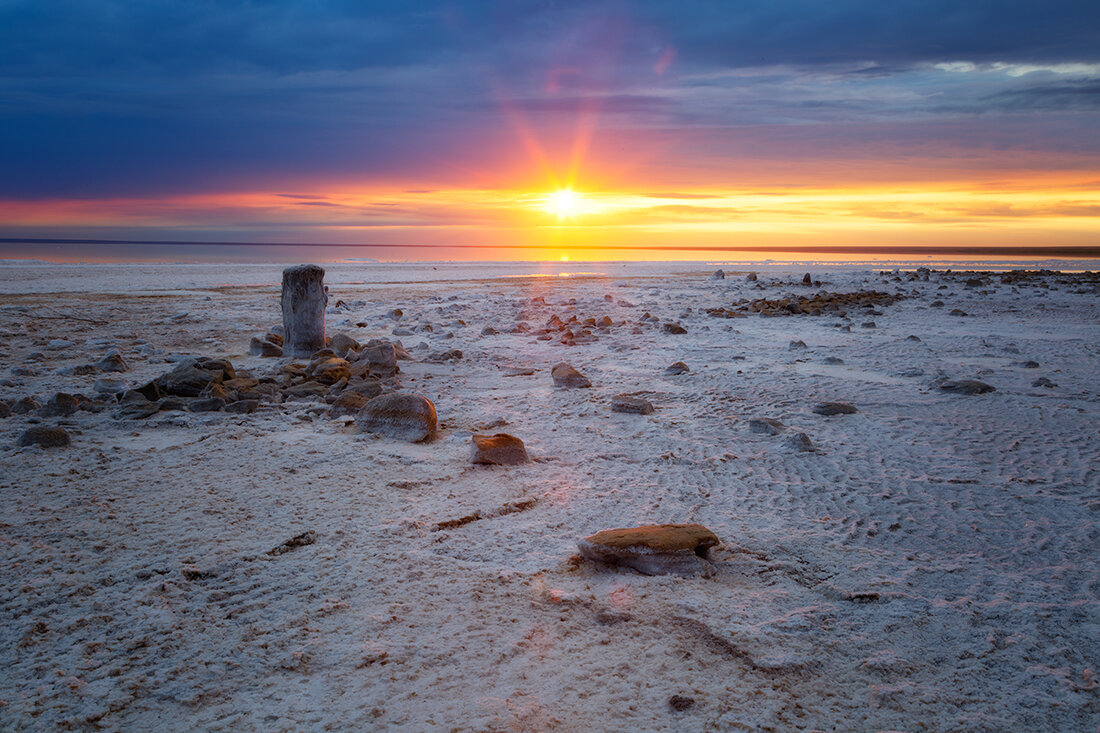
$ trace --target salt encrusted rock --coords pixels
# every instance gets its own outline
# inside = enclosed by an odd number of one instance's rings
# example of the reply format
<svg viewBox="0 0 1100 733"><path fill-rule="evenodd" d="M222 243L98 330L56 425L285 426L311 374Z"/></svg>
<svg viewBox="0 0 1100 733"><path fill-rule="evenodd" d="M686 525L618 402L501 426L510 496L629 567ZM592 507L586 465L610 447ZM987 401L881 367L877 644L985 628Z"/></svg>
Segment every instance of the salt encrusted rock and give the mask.
<svg viewBox="0 0 1100 733"><path fill-rule="evenodd" d="M787 447L797 451L812 452L815 448L812 442L804 432L798 432L788 437L784 442Z"/></svg>
<svg viewBox="0 0 1100 733"><path fill-rule="evenodd" d="M940 384L940 389L949 392L969 395L980 394L995 391L993 386L978 380L966 379L958 380L946 380Z"/></svg>
<svg viewBox="0 0 1100 733"><path fill-rule="evenodd" d="M259 406L259 401L255 399L243 399L227 404L224 408L226 412L238 414L249 414L254 412Z"/></svg>
<svg viewBox="0 0 1100 733"><path fill-rule="evenodd" d="M611 403L611 408L614 412L644 415L654 413L654 406L647 400L629 395L621 394L613 397Z"/></svg>
<svg viewBox="0 0 1100 733"><path fill-rule="evenodd" d="M218 384L226 378L233 378L236 372L228 361L221 359L186 359L178 363L175 369L154 381L161 394L183 397L199 397L213 385Z"/></svg>
<svg viewBox="0 0 1100 733"><path fill-rule="evenodd" d="M113 417L117 420L127 420L132 419L137 420L147 418L156 413L161 409L162 403L158 401L143 400L126 401L121 403L120 408L114 413Z"/></svg>
<svg viewBox="0 0 1100 733"><path fill-rule="evenodd" d="M664 323L662 327L663 332L665 333L678 335L687 333L687 330L679 323Z"/></svg>
<svg viewBox="0 0 1100 733"><path fill-rule="evenodd" d="M813 281L812 277L810 273L805 273L802 280L802 285L807 286L813 286Z"/></svg>
<svg viewBox="0 0 1100 733"><path fill-rule="evenodd" d="M356 371L363 375L368 375L373 377L386 378L394 376L399 370L397 364L398 355L396 345L390 342L381 341L369 343L363 347L358 356Z"/></svg>
<svg viewBox="0 0 1100 733"><path fill-rule="evenodd" d="M817 414L828 416L843 414L852 414L858 412L858 409L849 403L835 402L822 402L817 404L813 408L813 412Z"/></svg>
<svg viewBox="0 0 1100 733"><path fill-rule="evenodd" d="M871 329L877 328L875 321L868 321L861 323L861 327Z"/></svg>
<svg viewBox="0 0 1100 733"><path fill-rule="evenodd" d="M71 415L75 413L79 410L79 402L73 395L59 392L52 396L36 413L42 417L63 417Z"/></svg>
<svg viewBox="0 0 1100 733"><path fill-rule="evenodd" d="M1040 368L1040 364L1036 361L1032 360L1021 362L1021 366L1026 369L1036 369Z"/></svg>
<svg viewBox="0 0 1100 733"><path fill-rule="evenodd" d="M360 345L358 341L347 334L339 333L332 336L329 342L329 346L337 356L344 357L349 350L356 351L360 350Z"/></svg>
<svg viewBox="0 0 1100 733"><path fill-rule="evenodd" d="M627 566L648 575L671 574L686 576L709 572L713 567L706 559L707 551L720 542L710 530L698 524L664 524L601 531L578 541L579 552L585 559Z"/></svg>
<svg viewBox="0 0 1100 733"><path fill-rule="evenodd" d="M40 407L39 403L30 396L26 396L18 400L13 404L11 406L11 412L15 414L26 414L35 411Z"/></svg>
<svg viewBox="0 0 1100 733"><path fill-rule="evenodd" d="M564 362L556 365L552 368L551 373L555 386L569 388L587 388L592 386L590 380L570 365Z"/></svg>
<svg viewBox="0 0 1100 733"><path fill-rule="evenodd" d="M791 340L789 343L788 350L792 351L797 350L803 350L808 348L805 342L801 340Z"/></svg>
<svg viewBox="0 0 1100 733"><path fill-rule="evenodd" d="M960 309L954 309L949 312L949 315L959 317L965 317L969 315L966 312Z"/></svg>
<svg viewBox="0 0 1100 733"><path fill-rule="evenodd" d="M688 366L684 361L679 361L672 364L665 369L665 375L673 376L685 373L690 371Z"/></svg>
<svg viewBox="0 0 1100 733"><path fill-rule="evenodd" d="M829 356L824 358L823 363L831 365L839 365L844 364L843 359L833 356Z"/></svg>
<svg viewBox="0 0 1100 733"><path fill-rule="evenodd" d="M930 307L936 308L940 308L945 307L945 303L941 300L936 300L930 303Z"/></svg>
<svg viewBox="0 0 1100 733"><path fill-rule="evenodd" d="M431 401L419 394L395 392L378 396L367 402L357 415L356 422L362 431L375 433L410 442L421 442L433 437L437 428L437 417L435 408Z"/></svg>
<svg viewBox="0 0 1100 733"><path fill-rule="evenodd" d="M755 433L771 435L777 435L785 430L786 426L780 421L772 418L753 418L748 421L748 426L751 432Z"/></svg>
<svg viewBox="0 0 1100 733"><path fill-rule="evenodd" d="M110 378L101 378L96 380L93 386L93 391L99 394L116 395L120 394L128 389L128 384L124 379Z"/></svg>
<svg viewBox="0 0 1100 733"><path fill-rule="evenodd" d="M475 464L498 465L519 465L530 461L523 442L517 437L504 433L499 433L491 436L475 434L471 436L472 443L471 462Z"/></svg>
<svg viewBox="0 0 1100 733"><path fill-rule="evenodd" d="M266 357L279 357L283 356L283 350L281 346L266 338L252 337L249 350L251 355Z"/></svg>
<svg viewBox="0 0 1100 733"><path fill-rule="evenodd" d="M915 342L920 342L923 340L919 337L911 334L912 335L907 336L906 340L908 341Z"/></svg>
<svg viewBox="0 0 1100 733"><path fill-rule="evenodd" d="M123 372L128 371L128 365L120 354L116 351L112 351L94 365L100 370L108 372Z"/></svg>
<svg viewBox="0 0 1100 733"><path fill-rule="evenodd" d="M1038 377L1032 384L1033 387L1055 388L1058 385L1048 378L1044 377Z"/></svg>
<svg viewBox="0 0 1100 733"><path fill-rule="evenodd" d="M464 355L462 351L458 349L449 349L445 351L432 353L424 359L425 362L436 363L444 363L444 362L461 360Z"/></svg>
<svg viewBox="0 0 1100 733"><path fill-rule="evenodd" d="M355 391L345 391L339 395L333 403L328 412L329 417L337 417L357 414L368 402L369 398L365 395Z"/></svg>
<svg viewBox="0 0 1100 733"><path fill-rule="evenodd" d="M191 402L189 406L192 412L214 412L224 410L226 406L226 402L223 398L217 397L202 399Z"/></svg>
<svg viewBox="0 0 1100 733"><path fill-rule="evenodd" d="M307 376L322 384L331 385L343 380L349 379L351 375L349 364L345 359L334 356L326 356L311 362L307 371Z"/></svg>
<svg viewBox="0 0 1100 733"><path fill-rule="evenodd" d="M317 265L301 265L283 270L281 305L283 318L284 342L284 355L294 358L307 357L325 346L325 313L328 297L323 281L325 270Z"/></svg>
<svg viewBox="0 0 1100 733"><path fill-rule="evenodd" d="M68 432L60 427L32 426L22 433L18 440L18 445L22 447L36 445L46 448L65 447L70 445L70 438Z"/></svg>
<svg viewBox="0 0 1100 733"><path fill-rule="evenodd" d="M714 280L725 280L725 274L722 269L718 269L712 274L711 279Z"/></svg>
<svg viewBox="0 0 1100 733"><path fill-rule="evenodd" d="M329 387L316 381L311 380L286 388L283 393L290 398L306 398L306 399L323 397L329 393Z"/></svg>
<svg viewBox="0 0 1100 733"><path fill-rule="evenodd" d="M758 278L756 274L757 273L749 273L745 278L746 283L747 282L756 282Z"/></svg>

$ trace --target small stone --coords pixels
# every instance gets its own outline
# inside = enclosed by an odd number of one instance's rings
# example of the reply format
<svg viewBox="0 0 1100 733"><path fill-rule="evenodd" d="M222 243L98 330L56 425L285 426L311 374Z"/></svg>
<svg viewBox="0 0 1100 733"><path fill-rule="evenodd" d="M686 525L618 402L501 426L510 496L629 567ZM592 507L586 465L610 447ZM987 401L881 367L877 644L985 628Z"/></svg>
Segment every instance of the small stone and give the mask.
<svg viewBox="0 0 1100 733"><path fill-rule="evenodd" d="M461 360L464 356L462 351L458 349L450 349L445 351L432 353L424 359L425 362L436 363L445 363L445 362Z"/></svg>
<svg viewBox="0 0 1100 733"><path fill-rule="evenodd" d="M686 334L688 330L678 323L664 323L661 330L665 333L677 335Z"/></svg>
<svg viewBox="0 0 1100 733"><path fill-rule="evenodd" d="M357 340L346 334L339 333L332 336L329 342L329 346L337 356L342 356L346 355L348 351L359 351L360 345Z"/></svg>
<svg viewBox="0 0 1100 733"><path fill-rule="evenodd" d="M808 348L805 342L801 340L793 340L789 342L788 350L791 351L799 350L803 350Z"/></svg>
<svg viewBox="0 0 1100 733"><path fill-rule="evenodd" d="M100 394L115 395L120 394L128 389L128 384L125 380L113 378L101 378L96 380L93 386L93 391Z"/></svg>
<svg viewBox="0 0 1100 733"><path fill-rule="evenodd" d="M751 432L761 434L776 435L784 431L786 427L781 421L770 418L753 418L748 421L748 426Z"/></svg>
<svg viewBox="0 0 1100 733"><path fill-rule="evenodd" d="M690 708L695 704L694 698L678 695L674 695L669 700L669 707L676 712L681 712Z"/></svg>
<svg viewBox="0 0 1100 733"><path fill-rule="evenodd" d="M949 312L949 316L964 317L969 316L966 312L960 309L954 309Z"/></svg>
<svg viewBox="0 0 1100 733"><path fill-rule="evenodd" d="M711 275L711 280L725 280L725 273L722 269L718 269Z"/></svg>
<svg viewBox="0 0 1100 733"><path fill-rule="evenodd" d="M1026 369L1036 369L1040 368L1040 364L1036 361L1032 360L1029 360L1022 363L1021 366Z"/></svg>
<svg viewBox="0 0 1100 733"><path fill-rule="evenodd" d="M850 414L857 413L858 409L849 403L835 402L823 402L816 404L813 408L813 412L817 414L828 416L843 414Z"/></svg>
<svg viewBox="0 0 1100 733"><path fill-rule="evenodd" d="M516 465L526 463L530 460L523 443L519 438L505 433L499 433L491 436L475 434L471 436L472 443L471 462L475 464L494 465Z"/></svg>
<svg viewBox="0 0 1100 733"><path fill-rule="evenodd" d="M941 300L934 300L930 305L930 307L936 308L940 308L945 307L945 303Z"/></svg>
<svg viewBox="0 0 1100 733"><path fill-rule="evenodd" d="M824 358L823 363L831 365L839 365L844 364L844 360L838 357L833 356L829 356Z"/></svg>
<svg viewBox="0 0 1100 733"><path fill-rule="evenodd" d="M687 364L681 360L672 364L665 369L664 374L670 376L678 375L689 372L690 370Z"/></svg>
<svg viewBox="0 0 1100 733"><path fill-rule="evenodd" d="M73 395L59 392L52 396L36 413L42 417L65 417L76 413L79 409L79 402Z"/></svg>
<svg viewBox="0 0 1100 733"><path fill-rule="evenodd" d="M815 448L812 442L804 432L798 432L788 437L784 442L786 446L797 451L812 452Z"/></svg>
<svg viewBox="0 0 1100 733"><path fill-rule="evenodd" d="M654 406L648 401L644 399L627 395L618 395L612 398L611 404L611 408L613 412L644 415L654 413Z"/></svg>
<svg viewBox="0 0 1100 733"><path fill-rule="evenodd" d="M1053 381L1048 378L1044 377L1038 377L1032 384L1033 387L1055 388L1057 386Z"/></svg>
<svg viewBox="0 0 1100 733"><path fill-rule="evenodd" d="M249 414L255 412L259 405L259 401L255 399L243 399L225 405L225 411L230 413L241 414Z"/></svg>
<svg viewBox="0 0 1100 733"><path fill-rule="evenodd" d="M813 286L813 280L810 273L805 273L802 280L802 284L805 286Z"/></svg>
<svg viewBox="0 0 1100 733"><path fill-rule="evenodd" d="M9 418L12 414L10 406L5 402L0 401L0 419Z"/></svg>
<svg viewBox="0 0 1100 733"><path fill-rule="evenodd" d="M307 376L322 384L331 385L350 378L351 374L349 363L345 359L335 356L326 356L311 362L307 370Z"/></svg>
<svg viewBox="0 0 1100 733"><path fill-rule="evenodd" d="M124 359L116 350L107 354L105 357L94 365L102 371L111 372L123 372L128 371L128 366Z"/></svg>
<svg viewBox="0 0 1100 733"><path fill-rule="evenodd" d="M592 386L590 380L570 365L564 362L556 365L552 368L551 373L555 386L569 388L587 388Z"/></svg>
<svg viewBox="0 0 1100 733"><path fill-rule="evenodd" d="M706 559L708 549L720 543L718 539L710 530L698 524L664 524L601 531L578 541L581 556L590 560L627 566L647 575L672 574L688 576L711 571L713 567Z"/></svg>
<svg viewBox="0 0 1100 733"><path fill-rule="evenodd" d="M280 357L284 354L281 346L266 338L252 337L249 348L250 354L265 357Z"/></svg>
<svg viewBox="0 0 1100 733"><path fill-rule="evenodd" d="M388 378L394 376L399 370L397 363L398 356L396 346L392 343L385 341L368 343L359 353L356 366L362 370L362 364L367 366L364 375L381 378Z"/></svg>
<svg viewBox="0 0 1100 733"><path fill-rule="evenodd" d="M993 386L978 380L966 379L958 380L946 380L939 385L941 390L954 393L970 395L981 394L996 391Z"/></svg>
<svg viewBox="0 0 1100 733"><path fill-rule="evenodd" d="M284 390L284 394L288 397L295 398L312 398L323 397L329 393L329 387L313 380L289 387Z"/></svg>
<svg viewBox="0 0 1100 733"><path fill-rule="evenodd" d="M62 350L76 345L72 342L64 339L55 339L48 342L46 348L53 350Z"/></svg>
<svg viewBox="0 0 1100 733"><path fill-rule="evenodd" d="M397 439L412 442L421 442L434 437L437 427L437 417L434 405L424 396L412 393L389 393L370 399L359 412L356 418L356 423L362 431L380 434Z"/></svg>
<svg viewBox="0 0 1100 733"><path fill-rule="evenodd" d="M861 322L861 327L871 329L877 328L875 321L867 321L862 323Z"/></svg>
<svg viewBox="0 0 1100 733"><path fill-rule="evenodd" d="M147 418L158 412L161 408L161 403L158 401L149 401L144 399L141 401L130 401L122 403L119 409L114 414L115 420L138 420Z"/></svg>
<svg viewBox="0 0 1100 733"><path fill-rule="evenodd" d="M915 335L909 335L906 340L908 341L915 342L922 342L921 338Z"/></svg>
<svg viewBox="0 0 1100 733"><path fill-rule="evenodd" d="M747 282L756 282L758 278L756 274L754 273L749 273L745 278L746 283Z"/></svg>
<svg viewBox="0 0 1100 733"><path fill-rule="evenodd" d="M335 400L327 413L329 417L337 417L357 414L366 404L370 400L367 396L355 391L343 391Z"/></svg>
<svg viewBox="0 0 1100 733"><path fill-rule="evenodd" d="M22 447L36 445L46 448L65 447L70 445L70 437L67 431L60 427L32 426L22 433L18 440L18 445Z"/></svg>
<svg viewBox="0 0 1100 733"><path fill-rule="evenodd" d="M209 398L197 400L190 403L189 407L192 412L211 412L222 411L226 406L226 401L219 397L213 397Z"/></svg>

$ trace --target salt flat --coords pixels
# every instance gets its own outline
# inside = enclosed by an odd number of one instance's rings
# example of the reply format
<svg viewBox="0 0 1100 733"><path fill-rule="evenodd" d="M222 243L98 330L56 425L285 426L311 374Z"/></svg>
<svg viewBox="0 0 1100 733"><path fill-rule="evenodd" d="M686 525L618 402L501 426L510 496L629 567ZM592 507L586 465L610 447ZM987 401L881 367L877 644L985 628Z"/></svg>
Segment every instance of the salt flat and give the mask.
<svg viewBox="0 0 1100 733"><path fill-rule="evenodd" d="M434 401L442 428L436 441L414 445L361 433L350 418L328 418L324 401L265 402L252 414L161 412L142 420L114 419L113 408L61 417L14 414L0 421L0 665L0 724L4 729L530 731L945 730L1096 730L1100 716L1100 576L1095 559L1100 542L1100 292L1095 278L1051 274L1022 278L934 272L925 280L902 274L816 267L813 287L800 284L802 271L760 268L755 283L742 270L715 281L706 265L558 265L537 272L530 266L331 266L328 332L401 341L415 359L400 362L400 384ZM275 374L288 360L249 355L249 339L279 323L279 267L149 266L0 267L0 401L91 391L98 375L59 374L118 349L130 371L111 375L138 386L173 368L172 355L220 356L254 375ZM700 522L720 538L709 577L647 576L578 559L576 540L603 529L664 522ZM895 303L820 315L713 317L705 309L736 309L743 301L862 291L904 296ZM470 435L505 431L523 439L534 462L508 467L470 465ZM611 318L613 326L575 345L535 337L552 317ZM68 448L17 447L18 437L34 423L65 426L73 440ZM590 389L555 389L549 369L565 360L593 381ZM643 397L657 408L650 416L611 412L610 398L623 392ZM941 378L982 380L996 391L968 396L939 389ZM821 401L851 402L859 412L828 417L812 412ZM752 432L747 421L764 416L785 424L779 436ZM308 531L316 541L283 553L269 551ZM786 438L804 431L816 449L797 451ZM460 349L462 358L432 364L425 356ZM678 360L691 371L664 374Z"/></svg>

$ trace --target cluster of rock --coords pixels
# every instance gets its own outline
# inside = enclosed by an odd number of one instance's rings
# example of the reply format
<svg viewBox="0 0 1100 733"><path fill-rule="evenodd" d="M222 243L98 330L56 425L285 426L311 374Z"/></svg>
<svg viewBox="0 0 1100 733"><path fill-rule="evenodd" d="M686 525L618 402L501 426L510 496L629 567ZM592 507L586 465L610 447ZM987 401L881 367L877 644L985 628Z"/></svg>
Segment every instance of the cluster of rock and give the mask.
<svg viewBox="0 0 1100 733"><path fill-rule="evenodd" d="M624 325L623 321L617 324L607 315L583 318L574 314L563 320L556 314L552 314L542 328L534 331L536 340L548 341L557 339L564 345L573 345L598 342L600 335L610 334L613 327Z"/></svg>
<svg viewBox="0 0 1100 733"><path fill-rule="evenodd" d="M847 293L822 292L807 296L796 296L773 299L763 298L736 302L733 309L721 308L706 309L707 314L713 317L739 317L749 313L756 313L765 316L810 315L814 316L827 315L846 315L848 310L860 308L871 310L879 306L890 305L905 298L903 294L893 294L877 291L859 291Z"/></svg>

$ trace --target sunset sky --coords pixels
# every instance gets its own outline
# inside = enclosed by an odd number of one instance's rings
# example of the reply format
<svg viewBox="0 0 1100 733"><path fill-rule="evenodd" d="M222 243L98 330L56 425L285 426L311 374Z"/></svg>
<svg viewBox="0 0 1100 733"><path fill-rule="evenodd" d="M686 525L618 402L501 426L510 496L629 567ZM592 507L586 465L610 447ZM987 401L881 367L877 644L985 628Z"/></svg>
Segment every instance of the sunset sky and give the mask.
<svg viewBox="0 0 1100 733"><path fill-rule="evenodd" d="M388 259L690 259L737 247L872 246L1100 246L1100 2L879 1L606 2L488 1L427 2L7 0L0 11L0 238L419 245L348 250L347 255ZM50 252L49 245L6 242L0 255Z"/></svg>

